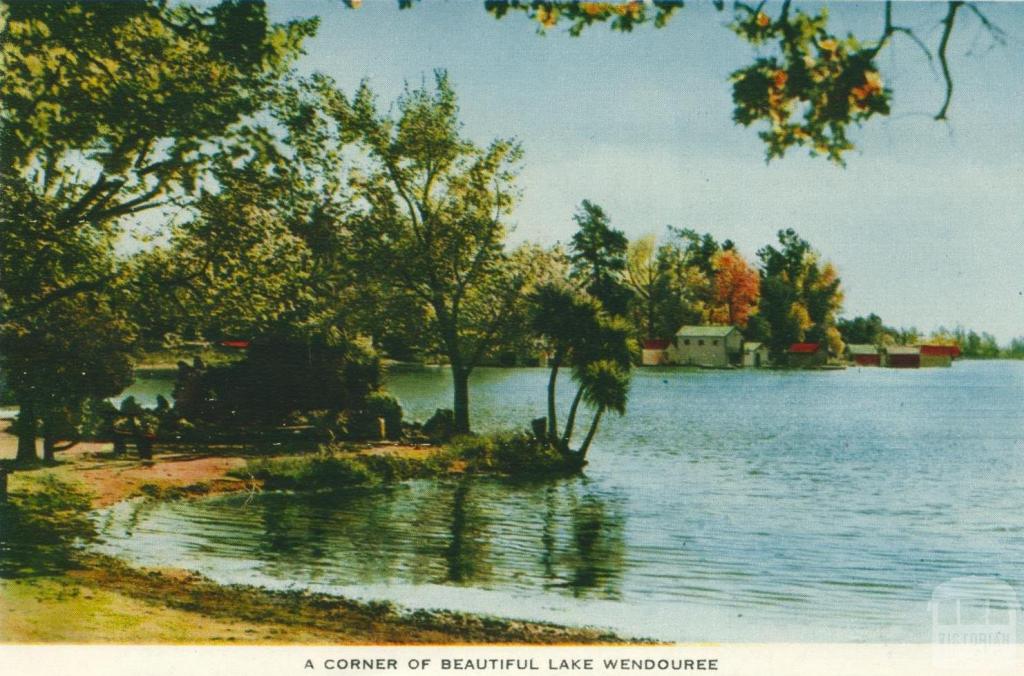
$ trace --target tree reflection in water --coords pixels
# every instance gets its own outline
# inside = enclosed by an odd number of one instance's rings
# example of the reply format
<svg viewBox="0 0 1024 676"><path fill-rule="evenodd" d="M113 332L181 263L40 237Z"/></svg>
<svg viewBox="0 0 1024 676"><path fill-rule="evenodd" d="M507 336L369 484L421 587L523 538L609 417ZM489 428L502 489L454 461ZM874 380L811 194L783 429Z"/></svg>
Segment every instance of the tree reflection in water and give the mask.
<svg viewBox="0 0 1024 676"><path fill-rule="evenodd" d="M618 599L624 559L622 510L576 479L543 485L466 478L455 484L450 501L449 534L444 553L447 583L493 586L541 584L544 588L565 589L577 597L590 596Z"/></svg>
<svg viewBox="0 0 1024 676"><path fill-rule="evenodd" d="M470 501L470 490L471 480L465 478L456 483L452 497L450 531L450 538L444 555L447 565L447 581L455 583L485 583L488 579L492 568L488 554L491 536L487 528L487 523L480 509Z"/></svg>
<svg viewBox="0 0 1024 676"><path fill-rule="evenodd" d="M187 536L195 532L189 547L218 557L256 562L261 572L280 579L321 581L339 584L446 584L494 589L549 590L581 597L619 599L624 566L624 507L621 496L599 491L583 477L552 481L517 481L468 476L452 481L415 481L404 484L324 493L268 493L248 502L236 497L191 505L176 512L167 527Z"/></svg>

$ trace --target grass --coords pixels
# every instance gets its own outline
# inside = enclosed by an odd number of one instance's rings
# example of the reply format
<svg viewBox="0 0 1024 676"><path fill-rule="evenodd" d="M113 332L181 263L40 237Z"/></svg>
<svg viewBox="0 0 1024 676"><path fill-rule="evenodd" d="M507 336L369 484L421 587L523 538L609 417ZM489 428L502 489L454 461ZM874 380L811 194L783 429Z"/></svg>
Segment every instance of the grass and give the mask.
<svg viewBox="0 0 1024 676"><path fill-rule="evenodd" d="M356 454L344 445L323 445L317 454L284 458L250 460L244 468L232 470L229 474L240 479L256 478L267 489L310 490L333 489L389 483L411 479L468 473L482 473L515 476L556 476L577 471L579 467L555 450L523 433L501 433L457 437L449 445L423 457L394 454Z"/></svg>
<svg viewBox="0 0 1024 676"><path fill-rule="evenodd" d="M455 471L455 458L449 451L439 450L423 458L388 454L358 454L342 446L324 445L317 454L283 458L250 460L246 467L233 470L228 474L241 479L254 478L260 481L265 488L271 489L314 490L389 483L415 478L425 478L443 475Z"/></svg>
<svg viewBox="0 0 1024 676"><path fill-rule="evenodd" d="M0 505L0 578L23 577L50 574L75 567L78 544L92 538L96 532L87 514L91 506L90 495L76 485L61 480L50 473L26 479L19 491L10 495L7 502Z"/></svg>

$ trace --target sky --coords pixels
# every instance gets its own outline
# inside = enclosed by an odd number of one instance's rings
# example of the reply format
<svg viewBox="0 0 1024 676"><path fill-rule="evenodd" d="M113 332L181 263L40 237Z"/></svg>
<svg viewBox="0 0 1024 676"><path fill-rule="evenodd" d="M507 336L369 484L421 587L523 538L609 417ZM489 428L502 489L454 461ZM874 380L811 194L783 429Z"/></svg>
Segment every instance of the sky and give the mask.
<svg viewBox="0 0 1024 676"><path fill-rule="evenodd" d="M348 93L366 78L383 101L393 101L407 83L417 87L438 68L447 70L457 90L466 135L481 145L496 137L518 138L525 152L520 181L522 200L514 215L511 241L566 242L576 229L571 216L584 198L597 202L629 237L664 233L666 225L691 228L733 240L750 259L783 228L793 228L839 268L845 290L844 317L877 312L887 324L921 329L960 325L994 334L1003 343L1024 331L1024 5L982 4L982 10L1006 32L1006 46L995 46L974 15L962 10L949 50L956 90L946 123L933 121L945 92L939 71L910 40L900 35L878 60L886 85L894 89L892 114L850 132L857 147L844 170L798 150L768 164L755 130L733 124L729 73L753 61L754 52L725 27L731 14L689 2L662 30L647 26L625 35L597 25L573 39L562 26L540 36L526 16L512 15L498 21L469 0L428 0L401 12L395 0L367 0L359 10L348 10L340 0L271 1L272 20L320 15L322 24L299 64L301 71L327 73ZM880 34L883 20L881 3L830 4L831 25L867 39ZM915 29L928 44L938 45L945 3L897 3L895 22Z"/></svg>

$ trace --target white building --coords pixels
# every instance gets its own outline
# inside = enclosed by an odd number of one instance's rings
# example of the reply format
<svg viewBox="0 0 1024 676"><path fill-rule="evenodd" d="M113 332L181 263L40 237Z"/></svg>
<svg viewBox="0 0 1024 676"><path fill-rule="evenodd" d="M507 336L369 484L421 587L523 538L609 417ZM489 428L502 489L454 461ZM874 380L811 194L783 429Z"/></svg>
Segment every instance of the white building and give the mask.
<svg viewBox="0 0 1024 676"><path fill-rule="evenodd" d="M743 342L743 366L758 368L768 366L769 360L769 351L767 346L760 342Z"/></svg>
<svg viewBox="0 0 1024 676"><path fill-rule="evenodd" d="M742 335L735 326L683 326L678 331L672 344L667 351L668 361L674 364L713 367L725 367L731 365L738 365L742 363Z"/></svg>

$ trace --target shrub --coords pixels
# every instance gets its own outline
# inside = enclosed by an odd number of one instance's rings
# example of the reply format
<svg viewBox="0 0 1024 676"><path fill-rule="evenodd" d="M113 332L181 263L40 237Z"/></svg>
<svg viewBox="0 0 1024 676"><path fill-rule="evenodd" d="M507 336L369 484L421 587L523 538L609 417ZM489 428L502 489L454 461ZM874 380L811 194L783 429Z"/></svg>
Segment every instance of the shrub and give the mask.
<svg viewBox="0 0 1024 676"><path fill-rule="evenodd" d="M437 409L433 415L423 424L423 432L430 440L436 443L441 442L446 442L452 438L454 431L454 412L450 409Z"/></svg>
<svg viewBox="0 0 1024 676"><path fill-rule="evenodd" d="M366 465L357 458L350 455L342 455L321 451L318 455L272 460L260 460L248 463L247 473L262 481L268 489L311 489L338 488L371 483L375 478ZM231 472L237 476L245 476L246 472Z"/></svg>
<svg viewBox="0 0 1024 676"><path fill-rule="evenodd" d="M279 425L295 412L359 410L380 385L381 371L379 360L368 348L353 342L329 343L323 339L299 340L270 336L253 340L243 361L221 366L206 366L197 358L192 366L181 362L174 392L176 415L194 420L220 423Z"/></svg>
<svg viewBox="0 0 1024 676"><path fill-rule="evenodd" d="M385 419L385 438L394 440L401 437L403 413L401 406L396 398L383 391L377 391L369 395L359 409L350 413L348 421L348 434L350 438L359 439L380 439L379 419Z"/></svg>
<svg viewBox="0 0 1024 676"><path fill-rule="evenodd" d="M486 435L456 437L452 442L452 452L458 457L467 461L472 469L479 471L495 471L514 475L549 474L571 469L571 464L565 456L534 436L520 432L505 432Z"/></svg>

